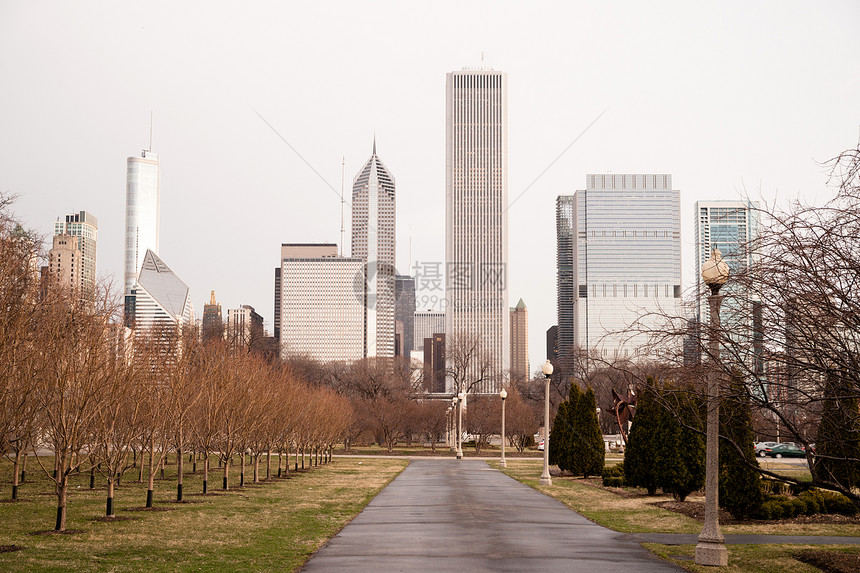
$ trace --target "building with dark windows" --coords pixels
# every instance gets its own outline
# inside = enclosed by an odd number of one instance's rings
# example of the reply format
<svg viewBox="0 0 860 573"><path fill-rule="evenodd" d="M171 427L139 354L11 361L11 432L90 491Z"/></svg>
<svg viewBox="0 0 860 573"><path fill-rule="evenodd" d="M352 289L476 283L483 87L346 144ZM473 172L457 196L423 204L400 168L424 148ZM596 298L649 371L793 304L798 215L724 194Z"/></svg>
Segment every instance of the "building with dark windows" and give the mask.
<svg viewBox="0 0 860 573"><path fill-rule="evenodd" d="M203 306L202 331L202 340L205 342L216 340L223 339L225 330L223 322L221 305L217 303L214 290L210 292L210 303Z"/></svg>
<svg viewBox="0 0 860 573"><path fill-rule="evenodd" d="M414 319L416 302L415 295L415 278L405 275L395 275L395 301L394 305L395 315L395 336L397 341L395 355L409 358L411 352L415 349L414 342Z"/></svg>
<svg viewBox="0 0 860 573"><path fill-rule="evenodd" d="M423 375L425 386L425 390L430 393L444 393L446 390L446 378L445 333L436 333L432 336L424 339L424 352Z"/></svg>
<svg viewBox="0 0 860 573"><path fill-rule="evenodd" d="M510 364L511 380L529 380L528 334L528 311L524 302L521 298L516 307L510 309Z"/></svg>

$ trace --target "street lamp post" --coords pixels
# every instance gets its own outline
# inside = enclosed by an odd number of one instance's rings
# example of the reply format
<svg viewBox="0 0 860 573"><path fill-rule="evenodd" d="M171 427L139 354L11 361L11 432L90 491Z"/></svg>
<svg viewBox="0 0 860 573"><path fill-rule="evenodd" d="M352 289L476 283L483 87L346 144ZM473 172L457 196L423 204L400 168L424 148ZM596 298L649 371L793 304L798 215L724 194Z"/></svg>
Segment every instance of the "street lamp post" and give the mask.
<svg viewBox="0 0 860 573"><path fill-rule="evenodd" d="M712 292L708 298L710 317L709 349L714 362L709 370L707 385L708 389L707 402L705 508L704 525L695 550L695 563L710 566L727 566L727 550L719 527L718 510L718 452L719 406L720 393L718 368L719 364L719 333L720 323L719 310L723 296L718 294L720 289L728 280L729 268L718 249L714 249L711 258L702 266L702 279Z"/></svg>
<svg viewBox="0 0 860 573"><path fill-rule="evenodd" d="M462 445L462 416L463 404L465 397L465 393L461 392L457 395L458 407L458 415L457 434L457 438L458 448L456 454L456 459L460 460L463 456Z"/></svg>
<svg viewBox="0 0 860 573"><path fill-rule="evenodd" d="M549 472L549 464L548 460L549 454L549 406L550 384L550 378L553 371L553 366L548 358L542 367L542 372L545 377L545 408L544 427L545 431L544 444L544 448L543 471L540 480L540 485L552 485L552 481Z"/></svg>
<svg viewBox="0 0 860 573"><path fill-rule="evenodd" d="M502 468L506 468L505 451L505 400L507 396L506 389L502 388L499 394L502 402L501 421L501 457L499 467Z"/></svg>

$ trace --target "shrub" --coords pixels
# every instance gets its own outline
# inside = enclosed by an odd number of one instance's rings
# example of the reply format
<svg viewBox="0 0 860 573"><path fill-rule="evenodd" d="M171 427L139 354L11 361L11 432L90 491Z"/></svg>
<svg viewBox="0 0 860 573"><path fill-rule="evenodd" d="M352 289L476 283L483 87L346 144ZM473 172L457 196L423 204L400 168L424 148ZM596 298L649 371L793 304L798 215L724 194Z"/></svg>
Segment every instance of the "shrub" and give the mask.
<svg viewBox="0 0 860 573"><path fill-rule="evenodd" d="M626 484L624 477L624 467L622 463L611 467L604 467L602 472L603 484L604 487L624 487Z"/></svg>
<svg viewBox="0 0 860 573"><path fill-rule="evenodd" d="M580 397L576 405L571 408L573 413L572 432L570 443L570 455L580 463L572 465L571 472L576 468L575 474L581 474L586 478L592 475L600 475L604 467L605 455L605 447L596 412L596 399L592 389L588 388L586 392Z"/></svg>
<svg viewBox="0 0 860 573"><path fill-rule="evenodd" d="M754 437L749 397L742 380L734 377L731 382L730 391L721 403L720 434L727 438L719 442L719 505L724 508L736 519L745 519L758 513L763 501L760 473L748 465L747 460L758 467L753 444ZM736 445L740 446L740 453Z"/></svg>
<svg viewBox="0 0 860 573"><path fill-rule="evenodd" d="M624 470L626 483L631 486L642 487L646 488L649 495L655 495L658 486L655 454L659 438L659 422L660 412L659 407L649 391L642 391L639 396L635 415L629 435L625 455ZM649 385L654 382L649 378Z"/></svg>
<svg viewBox="0 0 860 573"><path fill-rule="evenodd" d="M603 487L613 487L620 488L625 486L625 481L623 476L612 476L608 477L603 477Z"/></svg>

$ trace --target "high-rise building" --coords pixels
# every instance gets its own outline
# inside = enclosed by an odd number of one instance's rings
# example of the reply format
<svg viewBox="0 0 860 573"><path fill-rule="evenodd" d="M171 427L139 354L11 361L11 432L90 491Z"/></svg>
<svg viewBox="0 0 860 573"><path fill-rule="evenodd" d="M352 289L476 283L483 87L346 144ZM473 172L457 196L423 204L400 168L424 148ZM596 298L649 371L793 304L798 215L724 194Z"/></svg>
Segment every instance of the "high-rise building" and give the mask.
<svg viewBox="0 0 860 573"><path fill-rule="evenodd" d="M210 299L209 304L205 304L203 308L202 329L202 337L203 341L223 339L225 330L223 322L221 305L217 303L214 290L210 292Z"/></svg>
<svg viewBox="0 0 860 573"><path fill-rule="evenodd" d="M232 346L237 347L243 346L247 347L261 342L264 335L263 320L262 316L255 312L254 306L246 305L242 305L236 309L228 309L227 336L228 341Z"/></svg>
<svg viewBox="0 0 860 573"><path fill-rule="evenodd" d="M648 328L657 328L665 316L679 316L681 295L680 192L672 189L671 175L659 174L587 175L586 189L578 191L571 197L558 197L559 251L559 337L560 352L571 349L562 347L565 335L573 331L573 351L586 350L607 359L641 356L649 340ZM570 289L570 279L575 281L573 316L562 312L563 289ZM572 246L561 242L569 236L576 240ZM636 332L628 330L638 320Z"/></svg>
<svg viewBox="0 0 860 573"><path fill-rule="evenodd" d="M141 268L130 294L135 299L133 323L136 333L140 336L159 328L172 327L181 327L193 323L194 313L188 286L151 250L147 250L142 261Z"/></svg>
<svg viewBox="0 0 860 573"><path fill-rule="evenodd" d="M559 354L558 351L558 333L559 329L558 325L552 325L546 332L546 358L555 366L557 362Z"/></svg>
<svg viewBox="0 0 860 573"><path fill-rule="evenodd" d="M68 214L63 218L58 218L54 226L54 234L72 236L78 238L77 244L81 254L80 270L77 287L82 301L93 302L95 294L98 224L97 219L91 214L85 211L81 211L77 213Z"/></svg>
<svg viewBox="0 0 860 573"><path fill-rule="evenodd" d="M82 287L83 265L83 255L79 245L80 237L63 234L57 234L53 236L52 247L49 252L49 260L48 271L59 283L64 289L68 289L80 297Z"/></svg>
<svg viewBox="0 0 860 573"><path fill-rule="evenodd" d="M730 275L747 274L748 269L754 265L758 256L755 247L760 231L760 202L728 200L711 201L697 201L695 206L696 244L696 272L698 303L698 319L701 324L709 324L710 316L706 286L702 282L701 272L702 266L711 256L714 249L719 249L723 258L729 266ZM750 292L748 276L742 280L728 281L721 294L728 294L721 305L720 312L721 326L726 329L734 340L742 338L751 342L747 347L753 353L746 357L737 357L747 360L753 371L763 376L764 347L761 326L761 306L754 293Z"/></svg>
<svg viewBox="0 0 860 573"><path fill-rule="evenodd" d="M378 157L374 139L372 155L355 177L353 182L352 205L352 243L351 256L366 261L367 293L366 326L366 356L394 357L395 348L395 180Z"/></svg>
<svg viewBox="0 0 860 573"><path fill-rule="evenodd" d="M447 73L446 86L446 332L450 346L452 338L459 335L477 338L493 364L493 375L476 389L478 393L497 393L509 365L509 313L507 283L508 244L507 115L507 74L492 70L478 69Z"/></svg>
<svg viewBox="0 0 860 573"><path fill-rule="evenodd" d="M150 251L157 256L159 249L159 228L160 174L158 156L148 150L143 150L140 157L128 157L127 162L125 232L125 259L124 270L125 312L127 320L135 315L134 298L130 296L142 264L145 252Z"/></svg>
<svg viewBox="0 0 860 573"><path fill-rule="evenodd" d="M696 278L698 287L697 292L702 293L706 291L701 278L702 265L710 258L714 249L720 249L723 258L729 265L730 274L743 273L754 264L755 258L754 242L758 239L760 223L759 212L760 206L759 202L719 200L715 201L697 201L695 206L696 236ZM707 297L700 294L698 302L700 321L706 325L709 320ZM729 281L724 292L739 288L738 282ZM729 304L721 309L721 316L731 314L731 302L725 301ZM747 317L751 317L751 312L744 312Z"/></svg>
<svg viewBox="0 0 860 573"><path fill-rule="evenodd" d="M528 339L528 311L524 302L521 298L516 306L510 309L510 367L512 380L527 380L529 376Z"/></svg>
<svg viewBox="0 0 860 573"><path fill-rule="evenodd" d="M280 334L281 353L282 357L305 356L325 362L358 360L366 356L365 315L365 263L363 259L339 257L336 244L283 244L281 251L281 301Z"/></svg>
<svg viewBox="0 0 860 573"><path fill-rule="evenodd" d="M577 296L577 277L574 271L574 255L577 244L574 232L575 197L571 195L557 196L556 214L557 234L557 335L556 343L557 359L568 359L574 355L575 343L574 327Z"/></svg>
<svg viewBox="0 0 860 573"><path fill-rule="evenodd" d="M431 337L426 338L423 343L424 351L423 372L423 376L425 391L431 393L445 393L445 387L446 368L445 347L445 333L436 333Z"/></svg>
<svg viewBox="0 0 860 573"><path fill-rule="evenodd" d="M414 330L413 339L416 346L415 350L422 352L424 351L424 341L437 333L445 333L446 324L445 313L431 310L425 311L416 311L414 314Z"/></svg>
<svg viewBox="0 0 860 573"><path fill-rule="evenodd" d="M414 318L416 302L415 297L415 277L404 275L396 275L395 280L395 335L399 340L399 351L394 354L410 358L410 354L414 347Z"/></svg>
<svg viewBox="0 0 860 573"><path fill-rule="evenodd" d="M286 258L329 258L338 256L337 245L329 243L283 243L281 247L279 266L274 269L274 311L273 315L274 331L274 336L280 345L281 339L280 335L281 321L281 307L283 294L281 281L282 261Z"/></svg>

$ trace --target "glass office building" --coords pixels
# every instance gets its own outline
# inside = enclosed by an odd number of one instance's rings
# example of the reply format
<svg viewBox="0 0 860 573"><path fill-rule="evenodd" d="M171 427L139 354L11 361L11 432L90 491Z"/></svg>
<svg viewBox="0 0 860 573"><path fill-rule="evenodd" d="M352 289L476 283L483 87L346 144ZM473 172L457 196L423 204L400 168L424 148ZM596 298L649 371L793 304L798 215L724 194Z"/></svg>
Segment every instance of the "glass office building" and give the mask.
<svg viewBox="0 0 860 573"><path fill-rule="evenodd" d="M648 329L658 327L664 316L678 316L680 309L681 285L680 192L672 188L671 174L607 174L603 175L587 175L586 188L570 196L559 196L557 204L558 245L559 353L587 350L605 359L644 357L650 337ZM638 321L635 331L629 328Z"/></svg>
<svg viewBox="0 0 860 573"><path fill-rule="evenodd" d="M160 173L158 156L148 150L143 150L140 157L128 157L127 164L124 262L125 313L127 322L135 314L134 299L131 295L146 252L150 250L157 255L159 250L159 229Z"/></svg>

